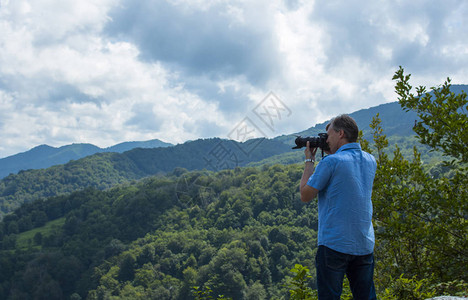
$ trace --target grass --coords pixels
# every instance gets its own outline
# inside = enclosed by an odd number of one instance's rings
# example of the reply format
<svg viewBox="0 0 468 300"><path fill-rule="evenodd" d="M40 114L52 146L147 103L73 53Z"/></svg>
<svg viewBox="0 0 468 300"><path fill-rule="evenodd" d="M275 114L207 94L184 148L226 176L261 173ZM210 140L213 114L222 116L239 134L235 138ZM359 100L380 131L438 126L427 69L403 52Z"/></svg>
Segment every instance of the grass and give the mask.
<svg viewBox="0 0 468 300"><path fill-rule="evenodd" d="M34 237L37 233L41 233L43 237L49 236L53 231L58 230L62 227L65 222L65 217L48 222L44 226L40 227L18 234L17 239L17 249L26 249L30 247L33 243ZM33 247L39 249L41 246L36 245Z"/></svg>

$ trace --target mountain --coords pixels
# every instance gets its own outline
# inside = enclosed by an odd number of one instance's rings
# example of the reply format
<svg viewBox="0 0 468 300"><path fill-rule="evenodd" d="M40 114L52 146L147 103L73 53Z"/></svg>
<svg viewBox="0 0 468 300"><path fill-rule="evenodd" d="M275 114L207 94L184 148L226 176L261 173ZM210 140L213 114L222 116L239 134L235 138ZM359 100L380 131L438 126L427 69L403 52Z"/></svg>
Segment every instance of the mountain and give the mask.
<svg viewBox="0 0 468 300"><path fill-rule="evenodd" d="M378 114L381 121L381 125L384 129L386 135L410 136L414 135L412 128L414 125L415 120L419 119L416 113L412 111L406 112L402 110L398 102L392 102L383 104L373 107L359 110L348 115L354 118L360 130L362 130L366 139L371 139L371 130L369 126L373 118ZM321 132L326 132L325 128L330 120L325 121L327 122L320 123L303 131L289 135L278 136L276 139L283 142L290 141L288 142L294 141L294 135L307 136L315 136Z"/></svg>
<svg viewBox="0 0 468 300"><path fill-rule="evenodd" d="M278 141L263 139L250 140L244 143L214 138L213 139L197 140L170 147L150 148L146 149L138 148L122 153L99 153L63 164L44 169L21 171L17 174L12 174L0 180L0 217L23 204L42 198L65 194L90 187L101 189L107 189L117 184L139 179L151 175L168 173L179 167L189 170L199 170L204 169L211 170L232 169L239 166L244 166L251 162L258 161L290 150L290 146Z"/></svg>
<svg viewBox="0 0 468 300"><path fill-rule="evenodd" d="M161 141L157 139L152 139L154 140L143 141L123 142L107 148L103 148L104 152L114 152L121 153L137 148L151 148L166 147L173 146L173 144L168 143Z"/></svg>
<svg viewBox="0 0 468 300"><path fill-rule="evenodd" d="M391 155L397 144L402 153L407 157L412 155L414 146L417 146L421 154L421 158L425 161L437 160L440 159L440 153L430 151L428 146L420 144L413 130L414 122L419 119L415 111L407 111L402 110L400 103L396 101L360 110L351 113L345 112L355 119L359 129L363 131L363 138L371 142L373 141L373 134L372 130L369 126L374 118L378 113L381 120L380 125L383 129L389 141L389 147L387 151ZM279 136L274 139L294 146L295 135L299 135L303 137L310 136L316 136L322 132L326 132L325 128L330 120L328 120L300 132L292 134ZM248 164L251 166L276 163L287 164L299 161L303 156L303 151L296 150L273 157L268 158L265 160ZM468 90L468 85L452 85L450 89L453 93L458 94Z"/></svg>
<svg viewBox="0 0 468 300"><path fill-rule="evenodd" d="M47 168L55 165L67 163L71 160L79 159L92 154L106 152L114 152L121 153L136 148L148 148L167 147L173 145L156 139L152 140L139 142L125 142L106 148L100 148L91 144L73 144L60 147L57 148L46 145L40 145L28 151L0 159L0 178L3 178L10 174L15 174L21 170L38 169Z"/></svg>
<svg viewBox="0 0 468 300"><path fill-rule="evenodd" d="M414 111L403 111L398 101L395 101L364 109L359 110L355 112L341 112L348 114L355 119L359 129L363 131L365 139L371 140L372 138L371 130L369 125L378 112L381 121L381 125L387 136L401 136L406 137L415 135L412 129L416 120L420 119ZM314 136L321 132L326 132L325 128L329 121L329 120L315 125L303 131L289 135L278 136L276 139L285 142L290 142L294 140L293 135L310 136ZM453 93L458 94L468 90L468 85L452 85L450 89Z"/></svg>
<svg viewBox="0 0 468 300"><path fill-rule="evenodd" d="M350 113L349 115L355 119L360 130L362 130L364 139L372 142L372 131L369 125L378 113L381 120L381 125L390 142L389 152L392 152L395 144L399 146L405 154L412 153L412 149L416 144L423 149L427 148L423 145L419 145L412 129L414 123L418 118L417 114L413 112L404 112L401 108L398 102L392 102ZM275 164L273 163L288 164L302 160L304 154L302 150L292 150L287 153L268 158L262 161L254 162L250 163L249 166L256 166L264 164ZM320 123L303 131L293 134L276 137L275 140L294 146L294 141L297 135L304 137L309 136L316 136L322 132L326 132L325 128L329 121L328 119L326 122ZM429 159L433 153L425 152L424 159Z"/></svg>

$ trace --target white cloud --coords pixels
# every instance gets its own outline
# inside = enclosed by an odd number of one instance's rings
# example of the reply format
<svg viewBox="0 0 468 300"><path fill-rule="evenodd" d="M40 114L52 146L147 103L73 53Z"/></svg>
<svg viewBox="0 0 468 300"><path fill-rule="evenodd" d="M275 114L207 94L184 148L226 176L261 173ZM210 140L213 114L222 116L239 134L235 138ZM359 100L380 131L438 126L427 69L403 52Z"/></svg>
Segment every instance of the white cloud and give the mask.
<svg viewBox="0 0 468 300"><path fill-rule="evenodd" d="M265 130L266 135L272 136L300 131L339 113L349 112L394 100L392 75L400 64L413 76L414 85L439 85L448 75L456 83L467 83L468 44L467 3L459 0L427 1L301 1L150 0L136 1L101 0L97 1L0 0L0 153L0 158L44 143L55 146L76 142L89 142L102 147L123 141L159 138L168 142L179 143L189 139L216 136L225 137L245 116L252 116L252 109L272 90L292 112L292 117L282 119L274 131Z"/></svg>

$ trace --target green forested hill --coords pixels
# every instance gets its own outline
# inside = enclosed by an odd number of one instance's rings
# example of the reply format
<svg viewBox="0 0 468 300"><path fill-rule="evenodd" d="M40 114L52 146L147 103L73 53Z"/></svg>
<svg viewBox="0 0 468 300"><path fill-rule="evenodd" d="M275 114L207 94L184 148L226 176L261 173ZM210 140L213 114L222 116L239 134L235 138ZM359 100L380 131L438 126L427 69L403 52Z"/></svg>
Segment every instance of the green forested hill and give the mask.
<svg viewBox="0 0 468 300"><path fill-rule="evenodd" d="M317 212L316 200L308 205L300 202L298 188L303 169L302 164L246 167L220 171L188 171L178 168L166 176L155 176L104 191L91 188L70 195L54 197L25 204L4 218L0 228L0 299L193 299L194 286L206 296L224 295L233 299L288 299L292 268L296 263L313 268L316 248ZM468 257L462 254L466 241L447 236L445 225L450 221L461 222L456 215L463 206L450 207L451 216L435 223L424 225L410 218L409 223L394 205L407 199L406 191L413 181L416 186L421 186L420 170L410 170L403 159L397 156L390 165L394 169L390 175L387 167L379 171L375 189L376 232L378 236L376 282L380 295L385 294L395 276L406 276L390 288L404 291L427 288L427 281L415 281L432 277L447 283L439 288L460 292L466 279L463 272ZM424 199L414 195L409 204L413 213ZM422 247L415 249L414 242L438 245L435 249ZM312 273L306 284L314 288L316 276ZM389 234L395 225L399 235ZM466 196L466 188L455 192ZM390 250L392 246L397 248L396 257ZM458 229L450 227L452 233L459 235ZM394 182L388 186L389 174ZM412 251L417 251L418 255L411 257ZM386 192L391 192L391 198L387 199Z"/></svg>
<svg viewBox="0 0 468 300"><path fill-rule="evenodd" d="M156 139L142 142L125 142L106 148L100 148L91 144L74 144L62 146L57 148L46 145L41 145L27 151L6 157L0 159L0 178L4 178L10 174L15 174L22 170L38 169L47 168L55 165L67 163L71 160L75 160L98 153L107 152L114 152L121 153L136 148L152 148L173 146L170 144Z"/></svg>
<svg viewBox="0 0 468 300"><path fill-rule="evenodd" d="M22 171L17 174L10 175L0 181L0 216L18 207L23 203L33 201L40 198L69 193L75 191L89 187L104 189L125 182L151 175L169 172L178 167L183 167L189 170L201 169L218 170L243 166L253 161L258 161L290 150L290 146L277 141L262 139L253 140L243 143L219 139L196 140L172 147L148 149L139 148L119 154L115 153L100 153L61 165L54 166L46 169Z"/></svg>
<svg viewBox="0 0 468 300"><path fill-rule="evenodd" d="M302 165L276 166L260 168L240 168L215 172L206 171L188 172L179 168L170 176L158 176L145 179L137 183L121 186L105 191L89 189L66 196L56 197L27 204L5 217L0 226L1 237L0 268L0 298L45 297L49 299L68 299L74 292L84 297L90 292L90 299L105 299L111 296L128 299L140 292L140 299L192 299L192 285L209 285L217 293L240 299L238 295L257 295L263 299L279 298L286 293L285 278L294 263L311 265L316 242L316 205L305 205L299 201L298 184L302 173ZM62 219L57 227L43 226L50 222Z"/></svg>

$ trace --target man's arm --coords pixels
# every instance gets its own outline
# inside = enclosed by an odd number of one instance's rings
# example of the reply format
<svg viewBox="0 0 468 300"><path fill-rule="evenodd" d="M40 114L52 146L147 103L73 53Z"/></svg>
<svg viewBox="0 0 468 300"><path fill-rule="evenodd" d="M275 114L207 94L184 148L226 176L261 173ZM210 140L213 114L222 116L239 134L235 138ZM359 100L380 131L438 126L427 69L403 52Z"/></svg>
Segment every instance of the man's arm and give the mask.
<svg viewBox="0 0 468 300"><path fill-rule="evenodd" d="M317 148L311 150L309 146L309 142L307 142L305 152L304 150L306 160L310 159L313 161L306 161L304 171L301 179L300 186L300 193L302 202L309 202L316 197L319 191L312 187L307 185L308 180L313 173L315 169L315 156Z"/></svg>

